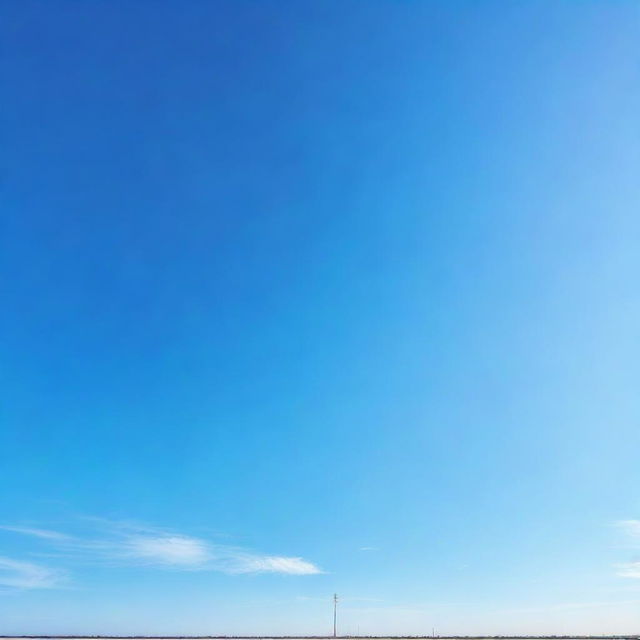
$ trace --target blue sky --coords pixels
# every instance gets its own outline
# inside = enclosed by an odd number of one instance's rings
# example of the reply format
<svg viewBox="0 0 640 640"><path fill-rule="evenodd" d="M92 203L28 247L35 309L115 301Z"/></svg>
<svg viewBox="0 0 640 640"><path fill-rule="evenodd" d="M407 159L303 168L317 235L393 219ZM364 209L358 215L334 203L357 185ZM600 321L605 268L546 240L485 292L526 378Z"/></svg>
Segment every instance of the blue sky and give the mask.
<svg viewBox="0 0 640 640"><path fill-rule="evenodd" d="M331 631L331 595L340 593L340 631L348 633L629 633L640 628L639 364L640 184L640 10L635 2L195 1L93 2L5 0L1 8L3 120L0 325L3 399L0 417L0 615L3 633L323 633Z"/></svg>

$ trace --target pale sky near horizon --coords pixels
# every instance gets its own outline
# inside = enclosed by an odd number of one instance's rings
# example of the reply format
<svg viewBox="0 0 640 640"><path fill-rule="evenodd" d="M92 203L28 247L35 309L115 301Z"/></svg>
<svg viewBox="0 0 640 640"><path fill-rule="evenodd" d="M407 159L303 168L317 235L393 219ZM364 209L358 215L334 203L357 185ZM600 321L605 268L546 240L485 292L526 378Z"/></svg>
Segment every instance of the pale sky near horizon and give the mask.
<svg viewBox="0 0 640 640"><path fill-rule="evenodd" d="M340 594L339 632L348 633L640 633L640 619L640 6L638 2L578 1L0 0L2 127L0 270L2 276L0 465L0 634L319 634L331 632L331 594Z"/></svg>

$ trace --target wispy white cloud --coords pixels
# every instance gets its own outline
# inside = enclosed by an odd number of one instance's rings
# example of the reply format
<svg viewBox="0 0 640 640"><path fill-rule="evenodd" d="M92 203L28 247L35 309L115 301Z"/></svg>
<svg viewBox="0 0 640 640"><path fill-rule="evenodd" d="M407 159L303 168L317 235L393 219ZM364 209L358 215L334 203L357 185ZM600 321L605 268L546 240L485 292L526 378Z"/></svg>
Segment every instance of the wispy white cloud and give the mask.
<svg viewBox="0 0 640 640"><path fill-rule="evenodd" d="M617 575L621 577L628 578L640 579L640 561L635 561L637 562L622 563L615 565Z"/></svg>
<svg viewBox="0 0 640 640"><path fill-rule="evenodd" d="M359 548L359 551L366 552L371 552L380 550L377 548L379 547L372 546L364 546Z"/></svg>
<svg viewBox="0 0 640 640"><path fill-rule="evenodd" d="M54 545L60 551L69 556L87 561L126 565L134 565L181 570L191 570L218 571L231 574L262 573L276 573L294 575L309 575L322 573L321 569L311 562L299 557L282 556L263 554L239 547L214 543L208 540L135 523L109 521L95 518L89 520L95 530L93 537L79 537L42 529L8 526L2 528L11 531L41 538Z"/></svg>
<svg viewBox="0 0 640 640"><path fill-rule="evenodd" d="M323 573L316 565L299 557L277 556L258 553L239 547L219 544L203 539L140 525L116 524L117 539L111 548L106 549L107 555L125 561L159 567L171 567L176 569L217 571L233 574L256 573L277 573L295 575L309 575Z"/></svg>
<svg viewBox="0 0 640 640"><path fill-rule="evenodd" d="M18 589L33 589L52 588L58 586L62 581L63 577L60 572L43 566L31 563L19 561L9 558L0 556L0 586Z"/></svg>
<svg viewBox="0 0 640 640"><path fill-rule="evenodd" d="M614 524L625 536L627 541L632 548L637 548L640 544L640 520L632 519L616 521ZM625 578L640 579L640 561L635 560L625 563L621 563L614 565L617 576Z"/></svg>
<svg viewBox="0 0 640 640"><path fill-rule="evenodd" d="M174 535L169 534L150 536L138 535L126 537L115 551L120 551L121 558L128 558L138 560L153 565L168 565L188 568L206 565L211 559L211 554L206 542L198 539L182 535Z"/></svg>
<svg viewBox="0 0 640 640"><path fill-rule="evenodd" d="M640 541L640 520L628 519L630 520L621 520L616 522L614 525L630 538L635 540Z"/></svg>
<svg viewBox="0 0 640 640"><path fill-rule="evenodd" d="M323 573L315 564L298 557L270 556L256 554L236 553L232 551L229 558L237 566L233 573L278 573L294 575L309 575Z"/></svg>
<svg viewBox="0 0 640 640"><path fill-rule="evenodd" d="M12 532L36 537L51 540L65 540L70 538L67 535L59 532L45 529L26 527L0 525L0 529L3 530Z"/></svg>

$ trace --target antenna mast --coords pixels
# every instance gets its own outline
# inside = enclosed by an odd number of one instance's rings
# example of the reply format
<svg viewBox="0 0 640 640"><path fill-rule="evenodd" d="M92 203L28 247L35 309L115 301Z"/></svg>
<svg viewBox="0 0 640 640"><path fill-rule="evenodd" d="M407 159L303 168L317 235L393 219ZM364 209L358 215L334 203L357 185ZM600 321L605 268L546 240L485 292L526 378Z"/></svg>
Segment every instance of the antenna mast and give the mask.
<svg viewBox="0 0 640 640"><path fill-rule="evenodd" d="M337 635L337 606L338 598L337 594L334 593L333 601L334 605L333 618L333 637L335 638Z"/></svg>

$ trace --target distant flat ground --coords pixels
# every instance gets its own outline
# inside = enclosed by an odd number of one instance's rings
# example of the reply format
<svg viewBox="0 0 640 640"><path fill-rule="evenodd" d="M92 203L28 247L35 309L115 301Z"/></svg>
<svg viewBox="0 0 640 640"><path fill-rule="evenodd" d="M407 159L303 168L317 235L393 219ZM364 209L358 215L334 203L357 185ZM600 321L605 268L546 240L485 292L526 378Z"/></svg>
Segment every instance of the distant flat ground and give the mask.
<svg viewBox="0 0 640 640"><path fill-rule="evenodd" d="M489 640L640 640L640 635L614 635L580 636L334 636L185 636L78 636L42 635L6 636L0 635L0 640L114 640L342 640L430 640Z"/></svg>

